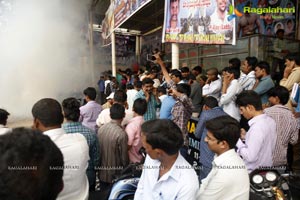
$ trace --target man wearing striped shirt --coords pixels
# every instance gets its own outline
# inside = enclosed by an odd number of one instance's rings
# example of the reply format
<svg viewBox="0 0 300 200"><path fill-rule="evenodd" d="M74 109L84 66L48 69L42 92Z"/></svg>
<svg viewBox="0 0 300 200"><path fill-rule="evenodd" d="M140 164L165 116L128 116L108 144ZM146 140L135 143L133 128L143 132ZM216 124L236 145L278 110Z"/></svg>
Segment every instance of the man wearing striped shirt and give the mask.
<svg viewBox="0 0 300 200"><path fill-rule="evenodd" d="M273 166L286 166L287 162L287 152L288 144L296 144L298 140L298 133L297 122L295 118L292 113L287 106L283 106L289 101L289 91L285 87L281 86L277 86L269 91L269 101L272 107L266 108L263 112L275 120L276 124L276 128L277 138L275 148L272 155L273 159Z"/></svg>

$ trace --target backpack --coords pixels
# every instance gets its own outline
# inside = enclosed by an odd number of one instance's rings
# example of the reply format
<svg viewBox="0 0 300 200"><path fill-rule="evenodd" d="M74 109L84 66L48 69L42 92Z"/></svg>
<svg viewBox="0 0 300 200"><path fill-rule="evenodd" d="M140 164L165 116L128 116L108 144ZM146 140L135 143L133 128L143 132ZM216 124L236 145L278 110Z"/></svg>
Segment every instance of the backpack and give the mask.
<svg viewBox="0 0 300 200"><path fill-rule="evenodd" d="M105 88L105 92L104 92L106 96L109 96L112 92L112 86L110 81Z"/></svg>

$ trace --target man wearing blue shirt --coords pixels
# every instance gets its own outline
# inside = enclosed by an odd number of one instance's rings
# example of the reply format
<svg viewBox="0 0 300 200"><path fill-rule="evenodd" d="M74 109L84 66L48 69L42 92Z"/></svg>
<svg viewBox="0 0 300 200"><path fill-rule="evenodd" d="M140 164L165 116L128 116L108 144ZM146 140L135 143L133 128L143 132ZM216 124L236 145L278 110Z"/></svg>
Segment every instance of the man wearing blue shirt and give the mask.
<svg viewBox="0 0 300 200"><path fill-rule="evenodd" d="M203 110L200 115L196 129L195 136L200 139L200 152L199 162L201 166L200 175L200 180L201 180L207 177L212 168L212 163L214 156L214 152L213 152L208 148L208 144L205 142L205 138L207 134L207 130L205 126L205 124L207 121L220 116L225 116L227 115L220 106L219 108L217 99L211 96L207 96L204 100Z"/></svg>
<svg viewBox="0 0 300 200"><path fill-rule="evenodd" d="M172 112L171 112L173 107L176 102L176 100L172 97L174 96L166 95L168 96L162 101L160 111L160 119L172 119Z"/></svg>
<svg viewBox="0 0 300 200"><path fill-rule="evenodd" d="M264 107L268 102L268 91L275 86L275 85L270 75L269 76L270 71L270 67L268 63L264 61L260 61L255 68L255 75L257 80L253 88L254 91L260 96L263 106Z"/></svg>

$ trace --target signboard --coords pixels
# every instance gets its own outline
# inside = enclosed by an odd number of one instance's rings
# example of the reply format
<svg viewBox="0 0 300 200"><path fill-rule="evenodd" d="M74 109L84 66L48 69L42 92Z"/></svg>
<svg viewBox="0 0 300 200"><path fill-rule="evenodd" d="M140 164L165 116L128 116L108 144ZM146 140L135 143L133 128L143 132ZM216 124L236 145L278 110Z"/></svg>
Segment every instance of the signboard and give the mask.
<svg viewBox="0 0 300 200"><path fill-rule="evenodd" d="M235 15L233 12L234 4L233 0L169 0L165 0L165 11L163 35L163 42L188 43L213 44L235 44Z"/></svg>
<svg viewBox="0 0 300 200"><path fill-rule="evenodd" d="M111 39L110 36L113 30L113 23L114 25L113 16L113 4L111 4L106 12L104 20L102 22L102 31L103 45L105 46L110 44L111 43Z"/></svg>
<svg viewBox="0 0 300 200"><path fill-rule="evenodd" d="M188 122L188 134L189 142L188 153L188 157L191 158L187 160L189 160L191 165L196 169L199 165L200 147L200 139L198 139L195 137L195 133L198 121L195 119L191 118Z"/></svg>
<svg viewBox="0 0 300 200"><path fill-rule="evenodd" d="M238 1L235 8L243 15L237 18L237 33L238 37L246 36L251 34L258 33L270 36L275 36L278 29L286 30L284 34L285 38L295 39L296 35L296 30L297 26L296 21L297 5L297 1L293 0L251 0L253 1L241 0L243 1Z"/></svg>
<svg viewBox="0 0 300 200"><path fill-rule="evenodd" d="M132 15L152 0L115 0L115 1L111 3L105 15L105 17L103 21L102 22L102 37L104 42L103 45L109 45L111 42L110 37L111 33L123 23Z"/></svg>
<svg viewBox="0 0 300 200"><path fill-rule="evenodd" d="M123 23L132 15L139 10L144 6L152 0L115 0L114 5L114 28L117 28Z"/></svg>

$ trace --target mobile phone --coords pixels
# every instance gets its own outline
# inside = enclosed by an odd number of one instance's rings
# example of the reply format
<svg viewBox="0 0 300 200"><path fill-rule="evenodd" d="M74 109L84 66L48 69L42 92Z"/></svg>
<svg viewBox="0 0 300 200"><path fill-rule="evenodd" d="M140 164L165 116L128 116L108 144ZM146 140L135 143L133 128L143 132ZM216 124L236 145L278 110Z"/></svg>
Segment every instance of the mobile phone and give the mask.
<svg viewBox="0 0 300 200"><path fill-rule="evenodd" d="M147 61L155 61L156 60L155 56L154 56L151 54L147 54Z"/></svg>

